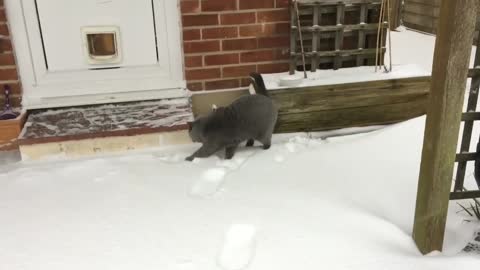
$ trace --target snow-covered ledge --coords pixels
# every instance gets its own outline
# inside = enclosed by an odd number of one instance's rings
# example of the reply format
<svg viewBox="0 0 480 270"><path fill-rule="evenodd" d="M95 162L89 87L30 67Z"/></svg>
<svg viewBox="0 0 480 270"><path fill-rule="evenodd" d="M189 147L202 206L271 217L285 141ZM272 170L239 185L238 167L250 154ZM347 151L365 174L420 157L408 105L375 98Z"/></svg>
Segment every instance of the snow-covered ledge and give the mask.
<svg viewBox="0 0 480 270"><path fill-rule="evenodd" d="M419 66L414 64L409 64L405 65L394 65L391 72L387 72L383 69L375 72L375 67L371 66L367 66L348 68L344 68L337 70L319 70L315 72L307 71L307 79L302 80L302 82L295 87L300 87L321 86L338 84L355 83L375 81L412 78L430 76L430 73ZM267 89L272 90L290 88L287 86L282 86L280 82L283 78L290 77L287 71L286 73L262 74L264 78ZM303 72L298 72L293 76L303 78Z"/></svg>

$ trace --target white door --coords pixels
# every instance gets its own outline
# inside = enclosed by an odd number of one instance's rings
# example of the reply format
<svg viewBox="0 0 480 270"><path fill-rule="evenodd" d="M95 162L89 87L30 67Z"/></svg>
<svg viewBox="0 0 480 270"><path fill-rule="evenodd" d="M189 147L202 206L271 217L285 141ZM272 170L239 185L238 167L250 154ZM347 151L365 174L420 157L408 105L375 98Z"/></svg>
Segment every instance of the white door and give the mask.
<svg viewBox="0 0 480 270"><path fill-rule="evenodd" d="M7 0L7 7L24 90L24 106L30 108L77 105L183 96L185 86L180 37L180 20L178 0Z"/></svg>

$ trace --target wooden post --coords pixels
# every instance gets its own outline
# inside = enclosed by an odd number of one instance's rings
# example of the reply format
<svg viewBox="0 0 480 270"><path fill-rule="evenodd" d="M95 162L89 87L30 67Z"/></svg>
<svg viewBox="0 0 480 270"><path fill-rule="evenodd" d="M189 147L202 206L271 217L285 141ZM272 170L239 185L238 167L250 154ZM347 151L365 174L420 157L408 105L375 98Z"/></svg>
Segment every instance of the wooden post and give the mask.
<svg viewBox="0 0 480 270"><path fill-rule="evenodd" d="M462 1L442 1L433 63L430 98L428 106L423 149L418 188L413 237L420 251L424 254L437 250L442 250L453 171L465 90L477 12L478 0L466 0Z"/></svg>
<svg viewBox="0 0 480 270"><path fill-rule="evenodd" d="M401 20L402 0L389 0L391 8L390 9L391 14L391 18L389 26L391 31L393 31L398 28L401 24Z"/></svg>

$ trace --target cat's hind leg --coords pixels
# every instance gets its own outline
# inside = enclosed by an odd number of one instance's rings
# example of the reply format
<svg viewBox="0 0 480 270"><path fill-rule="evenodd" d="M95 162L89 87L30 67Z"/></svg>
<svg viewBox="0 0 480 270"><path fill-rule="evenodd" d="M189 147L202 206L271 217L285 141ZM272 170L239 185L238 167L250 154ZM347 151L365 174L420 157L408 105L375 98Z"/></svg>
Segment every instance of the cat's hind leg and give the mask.
<svg viewBox="0 0 480 270"><path fill-rule="evenodd" d="M268 150L271 146L271 144L272 132L268 132L268 133L264 135L260 138L257 140L259 141L263 144L263 148L264 150Z"/></svg>
<svg viewBox="0 0 480 270"><path fill-rule="evenodd" d="M250 147L254 146L254 139L249 139L246 144L246 147Z"/></svg>
<svg viewBox="0 0 480 270"><path fill-rule="evenodd" d="M227 146L225 149L225 159L232 159L238 146L236 145L232 145L234 146Z"/></svg>
<svg viewBox="0 0 480 270"><path fill-rule="evenodd" d="M221 149L222 148L216 145L212 145L204 144L194 153L190 156L185 159L188 161L193 161L195 157L196 158L205 158L210 156L217 152L217 151Z"/></svg>

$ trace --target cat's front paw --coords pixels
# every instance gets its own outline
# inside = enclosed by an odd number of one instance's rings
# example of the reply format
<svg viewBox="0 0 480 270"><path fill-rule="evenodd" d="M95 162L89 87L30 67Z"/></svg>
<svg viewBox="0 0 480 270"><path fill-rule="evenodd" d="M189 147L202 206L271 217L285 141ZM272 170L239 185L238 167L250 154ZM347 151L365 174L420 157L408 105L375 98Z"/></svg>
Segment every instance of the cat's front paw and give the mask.
<svg viewBox="0 0 480 270"><path fill-rule="evenodd" d="M195 157L193 156L188 156L190 157L186 157L185 160L188 161L193 161Z"/></svg>

